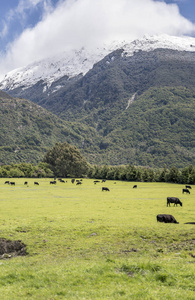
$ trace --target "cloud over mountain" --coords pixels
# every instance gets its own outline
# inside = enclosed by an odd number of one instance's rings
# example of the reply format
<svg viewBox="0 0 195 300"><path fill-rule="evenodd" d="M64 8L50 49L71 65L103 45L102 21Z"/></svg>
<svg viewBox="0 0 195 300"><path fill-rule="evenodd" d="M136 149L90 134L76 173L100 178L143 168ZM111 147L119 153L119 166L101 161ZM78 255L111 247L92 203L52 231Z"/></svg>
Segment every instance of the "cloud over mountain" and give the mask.
<svg viewBox="0 0 195 300"><path fill-rule="evenodd" d="M91 47L114 40L126 40L130 41L146 34L160 34L164 33L177 36L184 35L190 35L195 32L195 25L180 15L177 4L167 4L161 1L146 0L64 0L58 2L58 6L52 8L50 1L42 1L44 4L44 13L41 20L33 27L24 29L21 35L14 40L9 46L6 54L0 58L1 72L0 76L8 71L17 67L26 65L32 62L68 49L77 48L84 46ZM31 4L38 4L42 0L31 0Z"/></svg>

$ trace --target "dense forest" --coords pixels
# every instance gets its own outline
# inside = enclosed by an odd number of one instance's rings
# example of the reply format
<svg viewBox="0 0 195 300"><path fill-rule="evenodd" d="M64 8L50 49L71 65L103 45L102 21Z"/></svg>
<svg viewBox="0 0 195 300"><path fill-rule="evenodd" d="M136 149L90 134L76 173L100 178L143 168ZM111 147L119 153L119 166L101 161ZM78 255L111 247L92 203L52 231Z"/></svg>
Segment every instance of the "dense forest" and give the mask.
<svg viewBox="0 0 195 300"><path fill-rule="evenodd" d="M91 178L98 179L119 180L139 182L164 182L188 184L195 184L195 166L190 165L180 169L173 166L170 169L165 166L159 169L146 167L136 166L130 164L117 166L104 165L100 166L96 165L90 165L83 156L82 156L77 148L72 146L67 143L62 144L58 143L45 154L43 161L36 165L25 163L5 165L0 165L0 177L7 178L16 178L20 177L29 178L42 178L47 177L51 178L55 177L72 178Z"/></svg>
<svg viewBox="0 0 195 300"><path fill-rule="evenodd" d="M24 99L13 98L0 91L0 123L1 127L0 138L0 163L4 164L19 163L23 162L37 164L42 160L45 154L57 142L66 142L77 147L90 164L95 165L126 165L130 164L135 165L148 166L152 168L163 168L165 163L169 168L173 165L178 168L182 168L186 165L195 165L195 109L194 105L195 99L195 88L186 88L182 87L172 88L165 87L161 88L151 88L141 95L136 94L132 102L127 109L128 99L114 105L110 102L105 106L100 105L92 110L82 119L76 122L63 120L32 102Z"/></svg>
<svg viewBox="0 0 195 300"><path fill-rule="evenodd" d="M23 162L37 164L42 160L46 152L57 142L66 142L77 147L91 165L125 165L148 166L153 169L162 168L166 165L169 169L174 166L180 169L186 166L195 165L195 75L195 57L194 52L178 51L167 49L157 49L153 51L139 51L130 56L120 49L111 53L98 62L84 76L80 75L72 80L66 77L61 79L67 83L60 85L62 87L51 93L44 93L41 81L29 89L22 87L8 92L14 96L24 97L32 101L12 97L0 91L0 121L1 125L0 142L0 163L6 164Z"/></svg>

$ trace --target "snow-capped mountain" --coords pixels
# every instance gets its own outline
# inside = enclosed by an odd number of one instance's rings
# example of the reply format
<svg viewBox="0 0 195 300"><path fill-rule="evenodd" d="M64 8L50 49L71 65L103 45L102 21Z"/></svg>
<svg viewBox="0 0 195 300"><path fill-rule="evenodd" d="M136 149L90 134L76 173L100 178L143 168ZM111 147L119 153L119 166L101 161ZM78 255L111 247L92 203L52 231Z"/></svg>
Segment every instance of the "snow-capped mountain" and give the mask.
<svg viewBox="0 0 195 300"><path fill-rule="evenodd" d="M19 88L23 90L34 86L37 82L42 81L43 92L48 91L52 84L64 76L70 79L80 74L85 75L93 66L96 63L113 51L119 49L124 49L122 55L131 56L136 52L140 51L140 50L148 52L158 48L195 52L195 38L187 37L176 37L165 35L160 36L146 36L128 43L125 41L120 43L114 42L108 45L93 49L87 49L83 48L62 53L52 57L36 62L24 67L13 70L5 75L4 79L0 83L0 89L7 91L11 91ZM50 90L50 93L60 89L60 85L56 85L53 90Z"/></svg>
<svg viewBox="0 0 195 300"><path fill-rule="evenodd" d="M111 51L115 50L116 45L112 45L109 47L97 48L93 50L89 49L82 48L78 50L67 51L43 60L35 62L25 67L18 68L13 70L8 73L0 84L0 89L8 90L12 90L22 86L24 88L28 88L32 86L38 82L38 81L43 80L46 85L45 90L50 87L52 83L56 81L65 75L71 78L80 74L86 74L88 70L92 68L94 64L100 60Z"/></svg>
<svg viewBox="0 0 195 300"><path fill-rule="evenodd" d="M194 141L195 61L195 39L186 37L154 36L147 36L129 43L125 41L120 43L113 42L112 44L94 49L82 49L63 53L54 57L33 63L27 67L14 70L5 76L0 88L8 92L10 96L22 98L22 100L14 99L20 106L17 110L16 118L11 122L10 116L14 116L13 106L8 110L1 105L2 124L7 124L7 118L20 132L11 130L14 139L20 147L26 149L26 144L33 145L38 149L42 139L36 139L42 133L46 147L51 136L53 142L62 140L79 146L92 163L117 165L118 164L130 164L155 166L172 165L180 166L194 163ZM38 131L29 130L30 125L28 114L30 103L26 104L24 99L28 99L51 112L56 115L52 124L49 118L38 117L32 121ZM65 127L67 126L71 129L72 135L60 125L65 121ZM18 138L25 128L26 136L22 136L22 143ZM10 130L5 130L5 138L9 137ZM25 151L21 154L22 158L26 156ZM10 157L10 147L6 153ZM40 112L36 105L35 113ZM56 117L61 119L61 123L57 122ZM7 96L3 103L9 102ZM18 126L14 121L18 118Z"/></svg>

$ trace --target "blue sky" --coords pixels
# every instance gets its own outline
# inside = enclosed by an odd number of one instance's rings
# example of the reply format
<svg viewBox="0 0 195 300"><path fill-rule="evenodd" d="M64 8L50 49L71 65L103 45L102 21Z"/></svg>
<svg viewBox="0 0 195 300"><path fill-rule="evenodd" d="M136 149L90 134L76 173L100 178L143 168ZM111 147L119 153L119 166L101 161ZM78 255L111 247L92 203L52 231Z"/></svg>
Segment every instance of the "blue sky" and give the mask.
<svg viewBox="0 0 195 300"><path fill-rule="evenodd" d="M182 35L195 36L195 0L89 0L0 0L0 77L7 72L17 67L23 66L32 62L68 49L82 47L82 46L91 47L114 40L132 40L141 37L145 34L166 34L180 36Z"/></svg>
<svg viewBox="0 0 195 300"><path fill-rule="evenodd" d="M186 18L190 20L190 21L195 23L195 0L166 0L165 2L168 4L177 4L179 8L181 15L182 15Z"/></svg>

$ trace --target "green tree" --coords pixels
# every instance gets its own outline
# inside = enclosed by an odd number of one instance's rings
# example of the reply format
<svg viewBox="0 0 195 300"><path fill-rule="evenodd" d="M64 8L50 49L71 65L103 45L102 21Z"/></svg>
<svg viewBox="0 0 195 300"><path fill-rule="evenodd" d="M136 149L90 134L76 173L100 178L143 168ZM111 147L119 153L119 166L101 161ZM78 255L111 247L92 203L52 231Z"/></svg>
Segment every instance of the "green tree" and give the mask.
<svg viewBox="0 0 195 300"><path fill-rule="evenodd" d="M9 177L16 177L14 178L24 177L24 174L19 168L15 167L16 168L11 168L9 172Z"/></svg>
<svg viewBox="0 0 195 300"><path fill-rule="evenodd" d="M180 176L181 178L180 173L180 171L174 166L172 166L169 173L166 177L167 179L166 181L174 183L179 183L180 181Z"/></svg>
<svg viewBox="0 0 195 300"><path fill-rule="evenodd" d="M157 179L161 182L165 182L166 181L166 177L169 171L168 170L165 164L164 167L162 171L159 175L159 179Z"/></svg>
<svg viewBox="0 0 195 300"><path fill-rule="evenodd" d="M81 155L78 149L74 146L69 145L66 141L65 143L56 143L54 147L50 150L48 151L44 157L43 162L44 162L48 163L55 176L60 177L81 177L84 175L86 175L90 166L89 165L85 158Z"/></svg>

